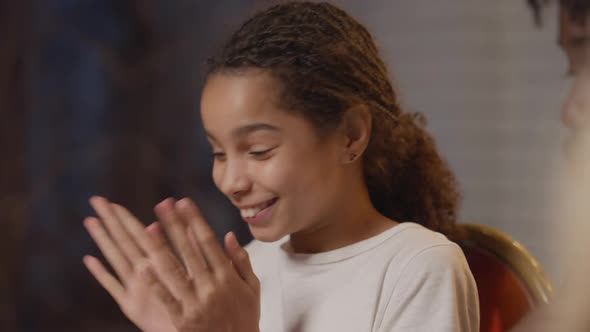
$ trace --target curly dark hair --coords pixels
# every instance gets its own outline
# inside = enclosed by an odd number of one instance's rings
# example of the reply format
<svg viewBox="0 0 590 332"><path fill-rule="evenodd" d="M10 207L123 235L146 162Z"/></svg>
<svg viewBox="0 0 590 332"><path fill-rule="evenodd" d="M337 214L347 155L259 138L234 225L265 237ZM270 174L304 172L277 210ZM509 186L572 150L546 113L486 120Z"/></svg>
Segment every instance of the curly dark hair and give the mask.
<svg viewBox="0 0 590 332"><path fill-rule="evenodd" d="M424 129L421 121L416 115L403 112L399 104L397 95L388 78L388 72L371 35L364 26L344 11L328 3L290 2L270 7L247 20L231 37L216 57L209 60L209 75L221 72L228 73L255 68L267 70L282 83L281 102L288 111L300 112L313 123L321 136L327 134L340 123L344 113L352 106L361 104L368 106L372 114L373 125L369 144L363 156L363 172L372 202L378 211L389 218L399 221L414 221L457 240L459 234L455 226L459 196L455 177L437 151L434 140Z"/></svg>
<svg viewBox="0 0 590 332"><path fill-rule="evenodd" d="M590 15L590 0L559 0L560 5L564 7L567 10L574 21L583 26ZM544 6L546 6L551 0L527 0L528 3L532 10L537 24L541 24L541 12Z"/></svg>

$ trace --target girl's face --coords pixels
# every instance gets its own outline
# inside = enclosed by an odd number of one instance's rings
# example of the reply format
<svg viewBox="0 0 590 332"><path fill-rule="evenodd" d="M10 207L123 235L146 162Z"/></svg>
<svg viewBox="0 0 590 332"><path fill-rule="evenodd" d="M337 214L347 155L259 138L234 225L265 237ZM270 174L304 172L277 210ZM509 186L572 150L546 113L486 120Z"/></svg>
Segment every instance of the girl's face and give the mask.
<svg viewBox="0 0 590 332"><path fill-rule="evenodd" d="M590 99L588 95L590 87L590 21L583 24L574 21L570 14L570 11L562 5L560 8L560 13L559 42L560 46L568 58L569 72L575 79L573 85L565 102L562 108L562 121L566 127L572 130L572 134L577 134L580 132L587 132L590 127Z"/></svg>
<svg viewBox="0 0 590 332"><path fill-rule="evenodd" d="M289 234L312 230L334 221L334 212L343 207L338 207L339 197L346 190L345 175L342 159L347 140L338 131L328 137L320 138L311 123L300 114L281 109L278 97L281 85L267 72L251 70L245 73L235 74L213 74L207 81L201 100L201 113L203 124L214 153L213 178L216 185L240 211L243 219L247 222L254 237L265 242L275 241Z"/></svg>

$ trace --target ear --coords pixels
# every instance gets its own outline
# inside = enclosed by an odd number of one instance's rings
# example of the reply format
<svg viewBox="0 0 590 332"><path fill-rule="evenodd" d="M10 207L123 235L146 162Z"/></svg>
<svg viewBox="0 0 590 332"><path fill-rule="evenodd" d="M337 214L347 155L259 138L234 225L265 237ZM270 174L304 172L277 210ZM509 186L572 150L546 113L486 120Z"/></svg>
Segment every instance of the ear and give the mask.
<svg viewBox="0 0 590 332"><path fill-rule="evenodd" d="M372 119L371 112L367 106L363 104L359 104L348 109L344 115L342 123L342 128L345 140L344 143L342 155L342 161L345 163L351 163L359 159L366 149L370 139L372 127Z"/></svg>

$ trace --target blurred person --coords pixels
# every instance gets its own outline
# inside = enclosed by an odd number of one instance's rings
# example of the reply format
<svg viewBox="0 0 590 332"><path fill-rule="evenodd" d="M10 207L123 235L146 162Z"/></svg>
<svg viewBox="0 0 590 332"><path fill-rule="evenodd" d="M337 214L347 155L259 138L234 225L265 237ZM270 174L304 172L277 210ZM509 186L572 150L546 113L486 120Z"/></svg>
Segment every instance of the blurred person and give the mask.
<svg viewBox="0 0 590 332"><path fill-rule="evenodd" d="M159 221L145 228L126 208L97 196L90 200L99 218L87 218L84 224L114 270L117 278L95 258L87 255L83 260L92 274L111 295L129 319L144 331L417 331L466 332L479 330L479 312L476 286L461 249L441 233L453 238L459 196L454 177L437 151L433 138L425 131L416 116L403 111L372 37L363 25L337 7L326 3L290 2L268 8L247 20L210 62L210 69L201 99L201 118L213 151L213 180L220 191L237 207L256 240L244 250L230 231L224 239L225 250L219 245L197 207L189 199L167 199L154 207Z"/></svg>
<svg viewBox="0 0 590 332"><path fill-rule="evenodd" d="M559 208L561 219L556 234L562 233L563 238L559 240L565 253L562 259L563 268L566 272L566 281L562 287L558 287L556 294L550 304L533 312L514 330L519 332L534 331L590 331L590 284L586 276L590 273L590 264L587 257L590 250L587 240L590 233L590 209L588 205L590 194L590 52L590 0L560 0L559 5L559 24L558 43L568 59L568 75L573 78L572 86L561 110L561 122L570 130L564 146L565 154L567 158L567 172L563 185L560 189L560 201ZM541 19L541 10L550 1L528 0L539 23Z"/></svg>
<svg viewBox="0 0 590 332"><path fill-rule="evenodd" d="M559 21L558 44L566 56L568 63L567 75L573 79L572 86L561 110L561 120L565 127L570 129L570 134L575 137L588 131L588 125L590 121L590 73L590 24L588 20L590 13L590 0L559 0ZM541 8L550 1L538 0L529 0L538 22L541 22Z"/></svg>

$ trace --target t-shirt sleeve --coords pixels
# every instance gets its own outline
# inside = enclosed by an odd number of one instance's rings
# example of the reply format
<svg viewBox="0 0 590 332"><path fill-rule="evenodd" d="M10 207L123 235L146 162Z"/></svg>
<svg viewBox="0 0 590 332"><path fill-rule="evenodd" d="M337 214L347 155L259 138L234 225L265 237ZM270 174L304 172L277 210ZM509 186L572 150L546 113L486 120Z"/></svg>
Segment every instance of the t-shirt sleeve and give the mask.
<svg viewBox="0 0 590 332"><path fill-rule="evenodd" d="M461 249L456 244L443 244L425 249L413 257L407 264L394 288L385 310L383 318L376 332L422 332L426 331L449 332L479 332L479 308L477 287Z"/></svg>

